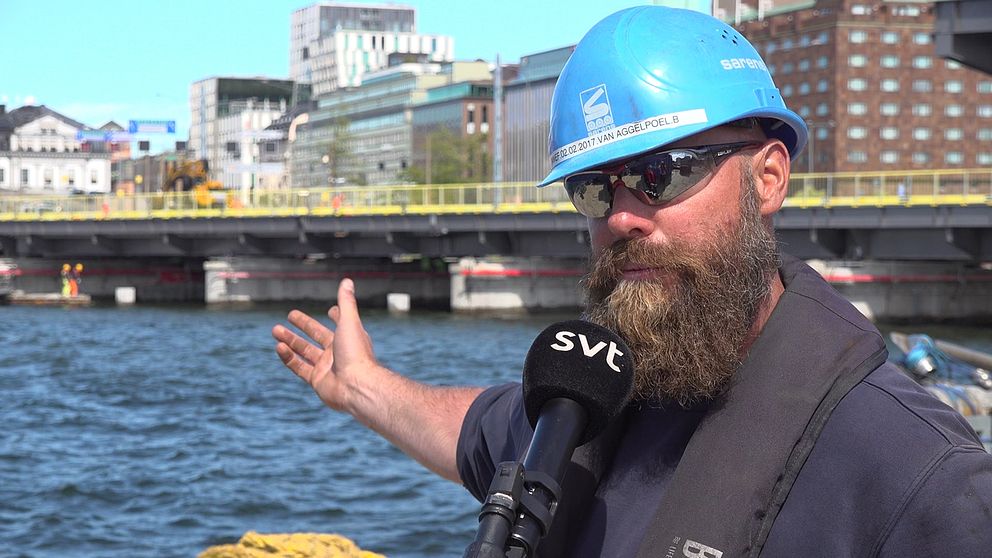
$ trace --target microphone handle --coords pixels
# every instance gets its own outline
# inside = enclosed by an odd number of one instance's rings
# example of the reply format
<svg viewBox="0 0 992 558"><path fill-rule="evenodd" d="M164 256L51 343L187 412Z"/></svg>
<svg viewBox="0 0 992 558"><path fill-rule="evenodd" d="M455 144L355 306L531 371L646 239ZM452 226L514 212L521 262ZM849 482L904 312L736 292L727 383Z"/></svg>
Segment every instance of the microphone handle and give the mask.
<svg viewBox="0 0 992 558"><path fill-rule="evenodd" d="M548 400L542 406L532 439L523 459L523 466L527 474L536 473L546 475L554 481L555 486L548 486L541 482L525 483L524 493L532 495L536 503L549 512L551 521L561 495L559 488L578 442L587 424L587 412L580 404L571 399L561 397ZM544 534L540 521L523 507L519 512L511 534L511 544L518 543L524 545L526 557L533 555L541 538Z"/></svg>

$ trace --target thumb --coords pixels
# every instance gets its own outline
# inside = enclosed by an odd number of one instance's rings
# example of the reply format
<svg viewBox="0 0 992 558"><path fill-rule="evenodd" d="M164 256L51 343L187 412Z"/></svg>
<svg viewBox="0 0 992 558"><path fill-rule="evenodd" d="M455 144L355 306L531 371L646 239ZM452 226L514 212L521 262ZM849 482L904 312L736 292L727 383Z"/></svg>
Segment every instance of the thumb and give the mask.
<svg viewBox="0 0 992 558"><path fill-rule="evenodd" d="M340 308L340 320L343 322L356 322L360 324L360 320L355 293L355 289L353 280L349 278L343 278L339 285L337 306Z"/></svg>

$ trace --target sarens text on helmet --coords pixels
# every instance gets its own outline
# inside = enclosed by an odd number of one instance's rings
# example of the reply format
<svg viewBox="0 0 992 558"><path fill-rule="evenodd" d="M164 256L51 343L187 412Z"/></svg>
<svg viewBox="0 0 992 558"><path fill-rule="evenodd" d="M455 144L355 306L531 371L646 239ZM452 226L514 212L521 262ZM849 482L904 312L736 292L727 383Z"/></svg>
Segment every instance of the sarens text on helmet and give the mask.
<svg viewBox="0 0 992 558"><path fill-rule="evenodd" d="M571 340L577 336L582 349L583 354L587 357L591 358L598 354L605 347L607 347L607 343L603 341L599 341L595 345L590 347L588 338L583 334L577 334L566 330L557 332L555 336L558 342L550 345L552 349L563 352L567 352L575 348L575 343ZM606 356L606 362L608 366L616 372L620 372L620 369L614 361L615 357L625 355L618 348L615 342L610 341L608 345L608 350Z"/></svg>

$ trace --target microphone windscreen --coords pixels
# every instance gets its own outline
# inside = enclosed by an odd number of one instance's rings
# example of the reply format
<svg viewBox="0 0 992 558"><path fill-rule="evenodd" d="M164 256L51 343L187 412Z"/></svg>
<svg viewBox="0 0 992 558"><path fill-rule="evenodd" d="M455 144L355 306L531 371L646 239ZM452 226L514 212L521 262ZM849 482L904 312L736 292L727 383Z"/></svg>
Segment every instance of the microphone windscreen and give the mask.
<svg viewBox="0 0 992 558"><path fill-rule="evenodd" d="M525 409L531 425L536 425L542 407L549 400L562 397L577 401L587 411L588 421L578 445L584 444L596 436L624 409L632 394L634 371L633 359L628 347L618 335L600 326L581 320L571 320L551 325L539 334L527 354L523 371L523 390Z"/></svg>

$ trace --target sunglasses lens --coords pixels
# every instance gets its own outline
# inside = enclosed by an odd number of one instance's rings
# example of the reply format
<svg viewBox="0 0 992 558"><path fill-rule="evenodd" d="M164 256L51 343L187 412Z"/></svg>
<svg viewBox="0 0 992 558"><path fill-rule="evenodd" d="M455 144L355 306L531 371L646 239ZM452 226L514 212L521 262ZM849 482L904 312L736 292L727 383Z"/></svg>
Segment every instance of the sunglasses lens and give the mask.
<svg viewBox="0 0 992 558"><path fill-rule="evenodd" d="M577 211L588 217L603 217L607 215L612 205L613 198L610 179L608 175L600 173L584 173L566 177L565 182L565 189Z"/></svg>
<svg viewBox="0 0 992 558"><path fill-rule="evenodd" d="M665 153L646 157L630 165L629 170L633 176L638 178L636 185L629 186L643 193L649 203L657 205L669 202L699 183L713 168L708 159L690 151L671 151Z"/></svg>

